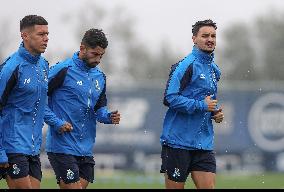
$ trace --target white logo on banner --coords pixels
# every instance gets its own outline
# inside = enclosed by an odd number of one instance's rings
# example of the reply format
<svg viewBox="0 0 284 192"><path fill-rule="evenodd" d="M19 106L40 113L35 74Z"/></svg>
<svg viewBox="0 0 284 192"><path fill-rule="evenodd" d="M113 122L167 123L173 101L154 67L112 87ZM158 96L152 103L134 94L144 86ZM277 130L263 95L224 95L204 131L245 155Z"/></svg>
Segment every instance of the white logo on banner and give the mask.
<svg viewBox="0 0 284 192"><path fill-rule="evenodd" d="M250 134L254 142L261 148L267 151L274 152L284 150L284 94L280 93L269 93L256 100L251 109L249 113L248 122L248 126Z"/></svg>

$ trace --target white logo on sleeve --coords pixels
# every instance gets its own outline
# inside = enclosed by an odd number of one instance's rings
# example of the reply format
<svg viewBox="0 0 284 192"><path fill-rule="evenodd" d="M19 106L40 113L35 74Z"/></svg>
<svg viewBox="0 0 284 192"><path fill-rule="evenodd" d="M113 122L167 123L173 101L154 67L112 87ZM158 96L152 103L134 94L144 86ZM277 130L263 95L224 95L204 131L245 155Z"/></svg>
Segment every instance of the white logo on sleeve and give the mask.
<svg viewBox="0 0 284 192"><path fill-rule="evenodd" d="M29 77L28 79L26 79L24 80L24 84L29 84L31 80L30 79Z"/></svg>
<svg viewBox="0 0 284 192"><path fill-rule="evenodd" d="M82 86L83 82L81 81L77 81L77 85L78 85Z"/></svg>

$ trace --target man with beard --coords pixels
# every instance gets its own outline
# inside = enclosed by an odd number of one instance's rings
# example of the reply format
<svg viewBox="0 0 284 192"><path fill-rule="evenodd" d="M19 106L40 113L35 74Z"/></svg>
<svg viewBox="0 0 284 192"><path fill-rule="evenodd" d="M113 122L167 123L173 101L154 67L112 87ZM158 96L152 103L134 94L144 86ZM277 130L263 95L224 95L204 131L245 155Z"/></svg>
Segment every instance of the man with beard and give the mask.
<svg viewBox="0 0 284 192"><path fill-rule="evenodd" d="M192 39L194 44L192 52L181 61L174 65L172 67L167 84L164 97L164 103L168 108L164 119L163 130L160 139L162 147L161 155L162 163L160 172L165 174L165 187L168 189L183 189L187 178L191 173L191 177L197 189L210 188L215 188L216 163L214 149L214 133L212 119L217 123L222 123L224 116L222 109L218 107L218 101L216 97L217 91L217 82L219 81L221 73L218 67L214 62L214 52L216 44L216 33L217 25L211 20L197 21L193 26L192 31L193 35Z"/></svg>
<svg viewBox="0 0 284 192"><path fill-rule="evenodd" d="M61 189L83 189L87 188L88 184L94 180L94 168L95 162L93 158L93 148L96 136L96 121L107 124L119 124L120 120L120 113L117 111L109 112L107 108L106 87L106 76L97 66L103 56L108 45L107 39L102 30L96 29L90 29L85 33L80 46L80 51L74 53L73 57L68 59L53 66L50 70L48 89L49 100L46 115L46 123L49 124L46 141L46 149L49 160L57 178L57 182Z"/></svg>

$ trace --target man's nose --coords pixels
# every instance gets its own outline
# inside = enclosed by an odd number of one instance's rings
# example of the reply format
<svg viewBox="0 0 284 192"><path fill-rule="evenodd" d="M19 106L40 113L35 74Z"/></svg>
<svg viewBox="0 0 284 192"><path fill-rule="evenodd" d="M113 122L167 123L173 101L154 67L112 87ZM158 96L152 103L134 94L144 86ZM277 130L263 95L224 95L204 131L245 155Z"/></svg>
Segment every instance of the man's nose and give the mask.
<svg viewBox="0 0 284 192"><path fill-rule="evenodd" d="M44 41L48 41L49 39L48 35L45 35L44 37Z"/></svg>
<svg viewBox="0 0 284 192"><path fill-rule="evenodd" d="M100 58L96 58L95 61L98 65L99 64L101 59Z"/></svg>
<svg viewBox="0 0 284 192"><path fill-rule="evenodd" d="M211 42L214 42L215 40L215 38L214 38L210 36L209 35L209 39L207 39Z"/></svg>

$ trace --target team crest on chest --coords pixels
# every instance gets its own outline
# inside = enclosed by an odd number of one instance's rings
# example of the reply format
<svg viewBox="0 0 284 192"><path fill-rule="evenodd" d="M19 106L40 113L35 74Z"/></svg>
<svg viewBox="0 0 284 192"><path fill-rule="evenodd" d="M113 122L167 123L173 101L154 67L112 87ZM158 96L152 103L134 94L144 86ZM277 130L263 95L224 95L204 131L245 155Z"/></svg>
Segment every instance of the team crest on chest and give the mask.
<svg viewBox="0 0 284 192"><path fill-rule="evenodd" d="M212 77L214 82L216 82L216 74L214 70L212 72Z"/></svg>
<svg viewBox="0 0 284 192"><path fill-rule="evenodd" d="M44 68L43 71L44 79L47 83L48 81L48 77L47 72Z"/></svg>
<svg viewBox="0 0 284 192"><path fill-rule="evenodd" d="M100 88L99 81L97 80L95 80L95 86L96 90L98 90L99 92Z"/></svg>

